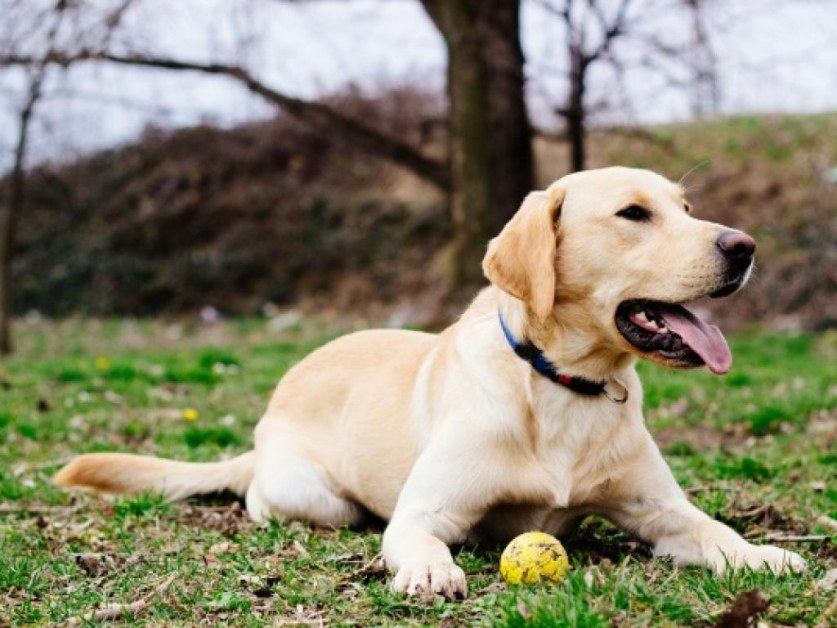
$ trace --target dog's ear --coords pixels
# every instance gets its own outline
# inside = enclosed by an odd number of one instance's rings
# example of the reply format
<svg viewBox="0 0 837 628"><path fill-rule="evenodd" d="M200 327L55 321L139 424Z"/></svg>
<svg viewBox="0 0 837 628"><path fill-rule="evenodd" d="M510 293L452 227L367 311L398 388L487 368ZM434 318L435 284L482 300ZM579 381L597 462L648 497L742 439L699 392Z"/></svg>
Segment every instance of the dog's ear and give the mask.
<svg viewBox="0 0 837 628"><path fill-rule="evenodd" d="M482 266L485 275L495 286L525 302L541 321L545 321L552 311L555 291L556 224L565 193L563 188L554 183L548 190L532 192L528 195L517 212L498 235L490 241Z"/></svg>

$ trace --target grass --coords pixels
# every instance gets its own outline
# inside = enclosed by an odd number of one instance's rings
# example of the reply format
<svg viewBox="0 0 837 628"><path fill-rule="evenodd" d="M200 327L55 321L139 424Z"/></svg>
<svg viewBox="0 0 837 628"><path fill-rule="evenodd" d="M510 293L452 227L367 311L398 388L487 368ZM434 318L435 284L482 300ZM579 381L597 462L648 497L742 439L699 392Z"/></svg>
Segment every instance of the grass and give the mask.
<svg viewBox="0 0 837 628"><path fill-rule="evenodd" d="M740 592L758 587L772 599L764 619L772 624L828 624L835 621L834 595L817 582L837 564L833 519L837 518L834 447L837 429L837 336L751 332L731 338L737 365L726 379L699 372L673 372L642 364L648 419L677 477L698 505L756 541L771 535L824 535L825 540L787 544L809 558L810 568L804 575L780 577L744 571L717 577L700 568L677 569L602 520L590 519L567 545L574 570L558 585L506 588L497 575L500 546L467 546L457 550L457 561L468 573L470 596L462 603L409 600L392 593L378 559L382 531L318 530L299 523L274 523L259 527L249 522L237 502L221 499L169 504L150 494L117 499L56 491L48 477L74 453L117 449L194 460L210 460L244 451L276 380L291 365L335 332L310 324L274 332L265 321L242 321L206 326L135 321L35 322L18 324L19 354L0 364L0 625L63 622L113 603L150 602L136 622L195 624L261 625L266 622L357 624L496 624L514 626L707 625L725 610ZM159 595L154 592L173 573L173 583Z"/></svg>

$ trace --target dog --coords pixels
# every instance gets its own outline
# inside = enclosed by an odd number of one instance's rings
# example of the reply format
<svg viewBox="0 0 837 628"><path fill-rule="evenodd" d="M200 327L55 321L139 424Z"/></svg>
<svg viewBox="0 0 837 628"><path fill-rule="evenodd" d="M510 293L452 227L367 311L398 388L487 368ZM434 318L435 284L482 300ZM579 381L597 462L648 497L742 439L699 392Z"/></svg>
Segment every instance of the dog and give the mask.
<svg viewBox="0 0 837 628"><path fill-rule="evenodd" d="M453 559L448 545L472 539L506 540L525 531L540 530L561 537L590 515L601 515L680 564L701 564L720 573L730 568L802 570L806 563L798 554L775 547L754 545L692 505L678 485L643 422L641 384L633 367L638 357L678 369L705 366L716 375L729 371L733 360L723 335L681 305L699 298L728 296L745 284L753 266L755 243L746 233L694 218L680 186L651 171L616 167L571 174L526 197L517 213L489 244L482 268L491 285L481 291L459 320L438 335L404 330L369 330L350 334L320 347L286 373L255 430L255 450L221 463L188 463L117 453L81 455L56 474L56 484L120 493L152 489L172 500L225 489L244 496L251 519L300 519L318 526L353 526L371 513L387 521L382 549L396 592L466 597L466 575Z"/></svg>

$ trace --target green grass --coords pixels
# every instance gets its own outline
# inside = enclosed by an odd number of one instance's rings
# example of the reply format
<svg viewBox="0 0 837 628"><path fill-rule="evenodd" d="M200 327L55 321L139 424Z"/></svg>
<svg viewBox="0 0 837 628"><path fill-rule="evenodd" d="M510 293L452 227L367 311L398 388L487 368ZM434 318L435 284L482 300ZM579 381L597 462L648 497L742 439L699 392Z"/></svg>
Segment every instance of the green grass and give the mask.
<svg viewBox="0 0 837 628"><path fill-rule="evenodd" d="M252 625L270 622L382 624L621 625L707 625L732 603L738 593L758 587L772 599L765 618L770 624L811 624L835 622L833 595L816 584L836 564L835 531L824 517L837 518L836 456L837 422L837 336L750 332L731 338L737 366L722 379L703 372L674 372L642 364L648 419L677 477L699 506L756 541L771 535L825 535L825 540L787 544L810 560L810 568L804 575L780 577L741 571L719 578L698 567L678 570L602 520L592 519L567 544L573 566L570 576L558 585L506 588L496 574L500 547L471 545L457 550L457 560L468 573L470 596L463 602L409 600L392 593L378 559L382 531L319 530L300 523L252 525L237 503L218 499L169 504L150 494L117 499L58 491L49 484L49 476L74 453L109 450L149 453L189 460L212 460L248 449L252 430L279 375L335 332L309 324L275 333L262 321L238 321L212 326L167 325L143 321L19 323L19 353L0 365L0 625L61 622L111 604L149 599L150 605L135 622ZM160 596L153 592L173 573L174 581Z"/></svg>

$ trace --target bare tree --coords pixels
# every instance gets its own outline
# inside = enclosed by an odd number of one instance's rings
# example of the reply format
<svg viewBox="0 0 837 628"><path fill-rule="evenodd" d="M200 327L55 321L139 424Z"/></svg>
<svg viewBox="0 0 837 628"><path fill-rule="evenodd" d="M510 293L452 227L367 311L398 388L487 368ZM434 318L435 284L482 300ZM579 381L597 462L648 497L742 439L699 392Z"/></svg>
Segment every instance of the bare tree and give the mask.
<svg viewBox="0 0 837 628"><path fill-rule="evenodd" d="M686 6L690 9L692 22L692 36L690 62L692 73L691 106L692 113L697 119L709 114L718 113L720 96L717 75L717 59L710 42L704 15L705 0L686 0Z"/></svg>
<svg viewBox="0 0 837 628"><path fill-rule="evenodd" d="M8 189L5 195L5 202L0 202L0 355L9 355L12 350L10 327L11 310L10 303L10 269L15 241L16 227L25 199L25 165L32 121L35 110L42 96L45 78L50 64L49 57L54 51L58 34L68 8L67 0L58 0L54 6L49 17L51 24L46 35L46 46L44 54L27 73L27 87L24 101L19 110L17 140L15 145L12 170L8 180Z"/></svg>
<svg viewBox="0 0 837 628"><path fill-rule="evenodd" d="M82 62L96 61L169 70L198 72L229 77L291 115L315 128L334 133L336 138L358 150L368 152L392 161L445 190L449 184L448 175L444 164L424 155L416 148L395 138L389 137L370 126L344 115L337 110L323 103L296 98L273 88L257 78L245 68L234 64L206 63L142 54L121 54L98 50L83 49L71 54L54 51L45 58L46 63L64 67ZM0 56L0 65L32 65L40 62L34 55L7 54Z"/></svg>
<svg viewBox="0 0 837 628"><path fill-rule="evenodd" d="M588 93L591 71L595 66L608 66L618 84L623 80L629 63L635 63L650 71L666 75L668 83L683 88L698 85L692 92L693 108L712 108L717 104L717 83L715 77L715 59L701 13L703 0L663 0L642 3L635 0L615 0L609 3L598 0L539 0L539 4L550 14L558 18L564 37L564 47L568 64L565 101L553 111L565 121L572 171L583 170L586 165L586 133L591 110L598 108L590 102ZM661 38L656 28L648 29L648 16L662 13L684 16L691 12L691 24L684 24L683 32L693 31L693 38L683 37L681 42ZM672 63L688 70L689 78L679 79L671 74ZM633 55L622 53L633 48Z"/></svg>
<svg viewBox="0 0 837 628"><path fill-rule="evenodd" d="M84 8L82 4L66 0L57 0L52 4L38 7L16 2L4 7L7 17L17 11L11 18L27 16L25 27L16 33L3 33L8 45L13 47L17 41L24 41L31 47L34 40L36 52L25 56L27 60L19 63L14 61L15 54L3 52L0 57L5 60L0 64L16 66L25 73L24 97L17 113L18 124L11 171L6 180L6 189L0 196L0 355L7 355L12 352L11 328L11 268L14 252L17 228L26 198L26 164L33 120L37 109L44 96L46 82L51 69L55 66L56 55L62 55L62 32L69 26L72 33L69 38L79 41L87 39L101 46L107 46L133 0L121 0L92 21L78 20ZM73 61L69 60L59 65L65 68Z"/></svg>

